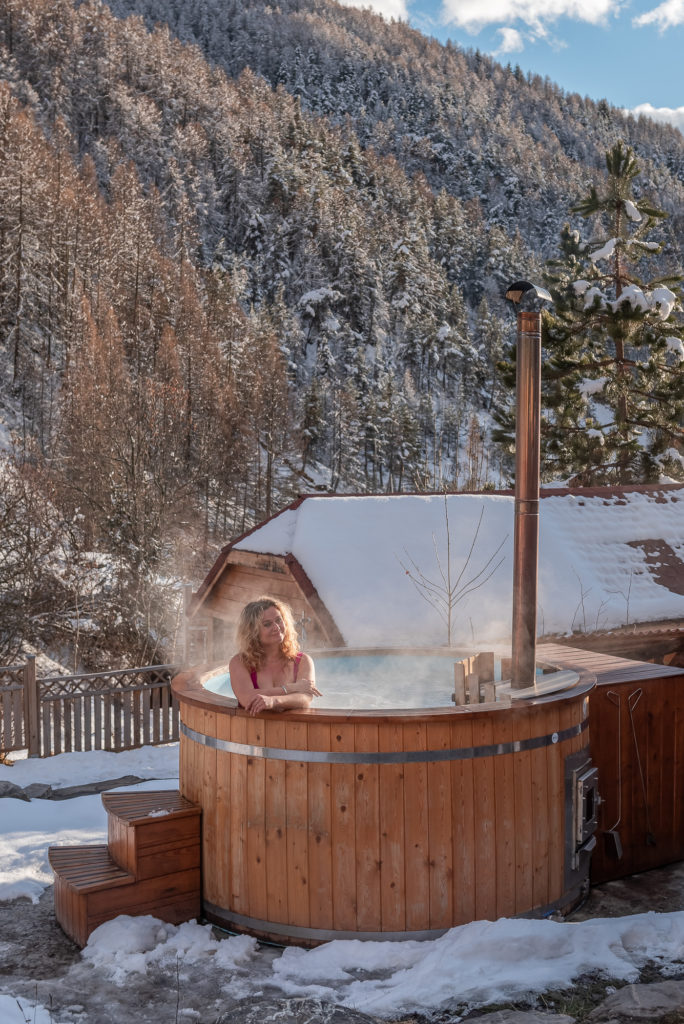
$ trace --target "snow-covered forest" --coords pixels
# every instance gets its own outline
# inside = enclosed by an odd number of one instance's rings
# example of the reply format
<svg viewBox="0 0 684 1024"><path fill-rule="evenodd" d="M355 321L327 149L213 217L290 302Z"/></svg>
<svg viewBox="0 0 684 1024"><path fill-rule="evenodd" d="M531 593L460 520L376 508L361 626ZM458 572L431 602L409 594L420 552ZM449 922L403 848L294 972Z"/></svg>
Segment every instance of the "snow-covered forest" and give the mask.
<svg viewBox="0 0 684 1024"><path fill-rule="evenodd" d="M113 0L109 7L95 0L0 0L0 344L5 348L0 393L3 498L0 502L0 658L13 656L22 637L36 643L73 648L88 667L114 654L141 663L159 658L168 631L169 589L175 579L201 579L219 546L303 491L384 492L503 486L510 480L510 451L490 440L491 415L511 394L497 366L515 324L501 297L510 280L540 277L545 260L557 253L563 224L588 183L605 177L605 151L621 139L636 152L642 172L635 187L669 214L657 227L664 273L679 273L684 222L684 140L676 129L635 118L480 55L437 43L402 25L330 2L224 3L219 0Z"/></svg>

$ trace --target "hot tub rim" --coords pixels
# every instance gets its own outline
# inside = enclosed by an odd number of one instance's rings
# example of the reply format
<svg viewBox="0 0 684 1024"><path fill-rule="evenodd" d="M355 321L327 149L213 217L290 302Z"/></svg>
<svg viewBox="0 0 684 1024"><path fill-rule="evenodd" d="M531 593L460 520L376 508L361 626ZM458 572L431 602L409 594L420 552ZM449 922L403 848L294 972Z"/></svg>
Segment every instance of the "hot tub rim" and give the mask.
<svg viewBox="0 0 684 1024"><path fill-rule="evenodd" d="M452 720L455 716L484 714L500 715L555 702L574 701L589 694L596 685L596 675L584 669L575 668L578 678L577 684L567 689L540 696L520 699L509 705L503 705L499 708L490 704L460 705L426 708L334 709L312 707L304 709L260 713L259 718L280 719L284 716L289 721L372 722L382 718L439 721ZM217 694L205 688L203 681L219 674L227 673L227 663L222 662L214 665L204 665L182 670L171 681L172 692L177 701L221 713L231 713L239 717L252 718L245 709L241 708L235 698Z"/></svg>

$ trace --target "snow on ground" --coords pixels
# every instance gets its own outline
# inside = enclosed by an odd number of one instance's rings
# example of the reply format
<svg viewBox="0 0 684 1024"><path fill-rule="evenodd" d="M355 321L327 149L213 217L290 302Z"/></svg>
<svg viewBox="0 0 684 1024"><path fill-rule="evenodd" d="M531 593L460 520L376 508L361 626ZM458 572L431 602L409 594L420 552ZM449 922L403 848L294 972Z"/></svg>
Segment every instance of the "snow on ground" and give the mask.
<svg viewBox="0 0 684 1024"><path fill-rule="evenodd" d="M261 992L264 982L285 996L320 999L382 1017L462 1006L474 1007L525 998L552 989L571 987L573 979L589 972L602 972L612 980L636 981L646 959L666 967L681 956L684 945L684 914L645 914L575 923L506 919L476 922L452 929L439 939L425 942L365 942L339 939L309 951L290 946L270 962L270 977L253 968L258 958L257 941L244 935L217 941L210 927L190 922L175 927L151 917L120 917L99 927L92 935L81 956L117 984L131 983L131 978L161 964L173 965L179 957L185 969L204 967L227 973L247 966L254 975L254 985L243 975L239 987L244 997Z"/></svg>
<svg viewBox="0 0 684 1024"><path fill-rule="evenodd" d="M25 999L19 999L12 996L0 994L0 1021L4 1024L50 1024L59 1024L55 1019L50 1010L40 1004L37 1004Z"/></svg>
<svg viewBox="0 0 684 1024"><path fill-rule="evenodd" d="M104 751L94 751L67 753L45 758L26 758L26 751L11 754L14 765L0 765L0 782L10 782L22 788L35 783L47 783L55 789L74 786L84 782L97 782L129 776L136 776L143 779L178 779L178 742L156 746L149 746L117 753Z"/></svg>
<svg viewBox="0 0 684 1024"><path fill-rule="evenodd" d="M603 972L607 979L635 981L646 961L656 962L664 974L679 972L684 954L684 911L567 923L518 919L476 922L455 928L433 941L382 942L334 941L310 951L262 949L251 937L239 936L218 940L210 927L191 922L176 927L150 917L120 917L97 928L77 963L51 985L61 1000L56 1013L39 1002L26 999L28 983L5 977L0 1002L0 1020L5 1024L62 1024L78 1016L79 1021L100 1024L97 1015L69 1009L69 991L119 991L130 1000L138 985L158 986L162 975L168 991L177 970L187 992L222 992L228 1000L262 997L265 991L286 996L317 998L389 1019L406 1013L480 1006L532 996L552 988L570 987L577 977L588 972ZM103 842L107 829L99 795L58 801L6 799L0 800L0 900L22 893L35 899L51 880L47 866L47 846L58 842ZM165 778L141 783L145 789L176 786L177 746L170 745L117 754L92 752L31 761L19 759L13 767L1 767L0 776L20 786L38 782L68 786L109 777L158 772Z"/></svg>
<svg viewBox="0 0 684 1024"><path fill-rule="evenodd" d="M0 801L0 901L25 896L36 902L45 887L52 884L52 872L47 859L47 849L49 845L101 843L106 841L107 823L100 795L94 794L67 800L26 800L6 798ZM18 759L12 766L0 765L0 782L7 781L23 788L35 783L47 784L56 789L129 776L152 780L125 789L175 789L178 785L178 743L117 753L98 751L63 754L48 758Z"/></svg>

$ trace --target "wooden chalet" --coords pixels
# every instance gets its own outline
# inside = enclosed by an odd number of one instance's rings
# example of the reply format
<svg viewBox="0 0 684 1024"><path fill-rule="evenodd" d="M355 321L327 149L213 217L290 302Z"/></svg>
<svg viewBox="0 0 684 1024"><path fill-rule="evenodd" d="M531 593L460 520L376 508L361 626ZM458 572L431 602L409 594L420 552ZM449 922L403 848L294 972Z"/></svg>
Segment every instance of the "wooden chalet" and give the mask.
<svg viewBox="0 0 684 1024"><path fill-rule="evenodd" d="M430 536L430 523L416 527L416 503L421 514L431 505L438 510L444 495L371 496L306 495L225 546L189 605L189 627L206 637L198 660L219 661L232 654L235 624L243 604L265 593L284 600L292 607L300 632L309 648L400 646L407 643L400 625L392 636L379 618L374 632L375 609L403 600L402 610L395 615L415 625L413 645L428 646L445 641L427 636L417 645L425 604L413 594L414 607L407 604L404 578L394 575L401 552L417 543L419 533ZM556 605L565 587L566 620L540 615L540 632L557 643L643 661L653 661L675 667L684 665L684 484L572 489L543 489L541 506L540 589L553 592ZM610 570L605 587L613 593L613 622L604 612L605 601L582 622L574 620L582 581L574 565L591 565L601 556ZM489 492L478 495L454 495L449 529L460 531L459 508L487 506L487 514L512 515L512 492ZM656 596L644 621L638 619L637 584ZM395 553L387 551L382 563L383 516L387 516L387 532L396 531ZM623 525L629 505L640 506L638 526ZM601 553L592 536L599 514L606 550ZM611 517L615 519L620 546L608 551ZM350 628L349 607L353 602L363 629ZM502 610L509 600L504 578L497 587ZM572 528L566 532L563 518L552 527L559 510L572 516ZM478 593L481 600L492 600L492 583ZM542 525L552 523L546 543ZM366 524L374 516L375 534ZM629 605L630 590L633 597L631 616Z"/></svg>
<svg viewBox="0 0 684 1024"><path fill-rule="evenodd" d="M305 633L309 646L316 648L345 647L345 642L333 618L319 597L313 584L300 562L291 552L271 553L249 549L249 539L264 523L239 537L224 548L195 595L189 609L191 624L206 633L205 649L207 660L219 660L224 657L232 642L238 617L245 604L265 594L282 600L290 606L299 629ZM269 521L296 510L305 498L301 497L274 516Z"/></svg>

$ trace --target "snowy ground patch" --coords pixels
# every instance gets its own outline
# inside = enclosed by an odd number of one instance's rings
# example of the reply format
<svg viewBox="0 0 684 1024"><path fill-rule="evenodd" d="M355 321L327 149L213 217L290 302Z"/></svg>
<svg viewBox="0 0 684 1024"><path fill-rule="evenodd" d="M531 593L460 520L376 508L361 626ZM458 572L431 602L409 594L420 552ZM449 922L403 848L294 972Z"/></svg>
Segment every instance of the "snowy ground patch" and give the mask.
<svg viewBox="0 0 684 1024"><path fill-rule="evenodd" d="M214 938L211 927L200 925L193 920L178 926L165 923L149 915L134 917L123 915L102 925L92 933L82 955L84 959L107 974L116 984L125 984L133 973L143 974L154 965L175 965L178 961L186 972L187 968L202 963L222 972L231 972L246 964L256 952L257 940L248 936L236 936L220 941Z"/></svg>
<svg viewBox="0 0 684 1024"><path fill-rule="evenodd" d="M35 902L53 879L47 852L50 845L102 843L106 841L107 821L100 794L94 794L65 801L6 799L0 801L1 822L0 836L0 901L26 896ZM160 747L147 747L119 753L98 751L64 754L49 758L19 759L12 765L0 765L0 779L22 787L37 783L49 784L54 788L66 788L86 782L98 782L130 775L150 780L125 789L176 789L178 785L178 743Z"/></svg>
<svg viewBox="0 0 684 1024"><path fill-rule="evenodd" d="M379 942L336 940L312 950L264 948L249 936L221 936L210 926L191 921L175 927L150 916L121 916L95 929L81 954L58 931L49 913L47 846L59 842L103 842L107 829L99 794L58 801L5 799L0 800L0 908L13 908L14 931L0 941L0 963L12 961L12 969L0 972L0 1024L116 1024L132 1018L143 1024L176 1019L216 1020L220 1013L247 999L253 1007L279 1000L316 1000L389 1020L444 1012L444 1020L457 1021L466 1011L509 1002L534 1002L544 991L571 988L579 977L600 975L607 983L637 981L644 964L656 965L662 976L681 974L684 957L684 912L650 913L575 922L517 919L475 922L458 927L431 941ZM84 782L86 768L97 778L138 771L158 759L170 772L177 767L177 753L150 748L122 755L92 754L17 763L13 769L2 769L5 777L17 769L16 783L58 781L66 786ZM48 940L68 953L58 970L48 954L40 961L42 942ZM178 779L149 779L136 789L175 788ZM26 968L30 949L45 971L34 976ZM26 923L34 912L44 914L35 935ZM34 905L15 899L18 893L35 901Z"/></svg>

